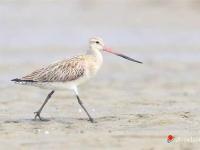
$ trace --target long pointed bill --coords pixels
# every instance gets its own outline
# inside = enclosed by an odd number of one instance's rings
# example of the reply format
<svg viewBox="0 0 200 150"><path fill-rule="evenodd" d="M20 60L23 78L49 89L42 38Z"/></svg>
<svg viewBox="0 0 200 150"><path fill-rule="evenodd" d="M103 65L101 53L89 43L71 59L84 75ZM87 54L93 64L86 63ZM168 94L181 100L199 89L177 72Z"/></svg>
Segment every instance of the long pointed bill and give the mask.
<svg viewBox="0 0 200 150"><path fill-rule="evenodd" d="M142 62L129 57L123 54L117 53L118 52L113 52L111 48L107 48L105 46L103 50L105 51L116 55L126 59L130 61L136 62L137 63L141 63L142 65Z"/></svg>

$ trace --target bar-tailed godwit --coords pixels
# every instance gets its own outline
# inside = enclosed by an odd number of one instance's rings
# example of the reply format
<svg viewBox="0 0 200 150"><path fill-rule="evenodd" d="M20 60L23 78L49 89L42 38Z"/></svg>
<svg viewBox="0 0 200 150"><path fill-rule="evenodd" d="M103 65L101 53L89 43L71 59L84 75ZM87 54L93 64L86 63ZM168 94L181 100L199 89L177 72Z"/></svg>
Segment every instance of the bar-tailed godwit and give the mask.
<svg viewBox="0 0 200 150"><path fill-rule="evenodd" d="M51 90L51 91L46 98L44 102L37 112L35 112L35 119L37 119L37 116L40 120L44 120L46 119L42 119L40 115L45 105L51 97L56 90L64 90L68 89L73 90L80 105L85 112L89 118L89 121L93 122L94 120L93 119L84 106L79 96L78 90L78 86L89 79L95 75L100 68L103 62L103 58L101 53L102 51L106 51L134 62L141 63L143 62L141 62L124 55L116 52L112 51L112 49L105 47L102 39L98 37L94 37L90 39L89 44L89 48L85 55L76 56L69 59L66 59L58 61L40 69L36 70L30 74L27 75L21 78L17 78L12 80L10 80L16 83L24 85L29 85Z"/></svg>

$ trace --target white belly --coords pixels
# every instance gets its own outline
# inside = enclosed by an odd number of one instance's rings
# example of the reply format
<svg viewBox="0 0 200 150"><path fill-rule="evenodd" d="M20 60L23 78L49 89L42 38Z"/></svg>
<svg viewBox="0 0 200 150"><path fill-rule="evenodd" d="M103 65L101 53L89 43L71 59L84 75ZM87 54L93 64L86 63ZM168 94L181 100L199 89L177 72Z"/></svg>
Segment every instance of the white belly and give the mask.
<svg viewBox="0 0 200 150"><path fill-rule="evenodd" d="M69 89L72 90L78 86L79 85L83 83L89 79L85 74L84 76L79 78L79 79L71 81L63 82L25 82L15 83L18 84L22 85L33 86L38 87L43 89L58 90L65 90Z"/></svg>

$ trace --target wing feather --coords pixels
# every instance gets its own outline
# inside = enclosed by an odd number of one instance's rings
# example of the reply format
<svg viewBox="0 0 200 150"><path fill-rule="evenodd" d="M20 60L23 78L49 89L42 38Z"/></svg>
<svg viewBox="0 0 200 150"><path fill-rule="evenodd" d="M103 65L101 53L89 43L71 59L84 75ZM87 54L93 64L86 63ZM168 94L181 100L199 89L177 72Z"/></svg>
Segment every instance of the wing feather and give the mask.
<svg viewBox="0 0 200 150"><path fill-rule="evenodd" d="M22 77L23 80L31 80L41 82L61 82L72 81L77 79L84 75L85 71L85 60L82 56L78 56L67 60L63 60L52 64L48 66L37 70L26 76Z"/></svg>

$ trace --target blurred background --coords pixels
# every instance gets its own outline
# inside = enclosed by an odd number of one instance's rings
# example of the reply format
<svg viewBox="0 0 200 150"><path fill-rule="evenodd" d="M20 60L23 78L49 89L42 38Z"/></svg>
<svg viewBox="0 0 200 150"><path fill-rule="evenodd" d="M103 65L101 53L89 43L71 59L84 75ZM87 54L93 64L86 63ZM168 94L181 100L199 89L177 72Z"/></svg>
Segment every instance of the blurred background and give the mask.
<svg viewBox="0 0 200 150"><path fill-rule="evenodd" d="M200 87L200 71L199 67L200 59L200 0L0 0L0 100L1 134L0 138L6 148L7 144L6 137L11 137L14 147L37 148L37 144L42 144L43 148L48 148L52 146L52 141L63 149L65 138L69 147L81 148L102 147L110 149L115 148L129 148L134 145L141 148L151 149L162 149L165 137L170 133L176 136L199 136L200 126L199 107ZM84 53L88 47L88 39L94 36L99 36L103 38L107 46L143 62L143 65L135 64L109 54L104 54L105 62L102 69L97 77L81 88L81 97L86 100L86 105L94 117L99 123L94 126L85 124L86 120L76 119L85 117L70 92L59 93L49 104L44 113L46 117L55 117L45 124L34 123L30 120L33 116L33 112L41 105L43 98L48 94L35 88L16 86L9 82L12 78L20 77L44 65L56 60ZM176 149L198 149L198 145L185 144L176 144ZM71 99L66 102L62 99ZM92 143L88 137L92 137Z"/></svg>
<svg viewBox="0 0 200 150"><path fill-rule="evenodd" d="M12 65L19 65L19 63L41 63L41 61L46 62L66 56L70 56L79 53L83 53L87 48L88 37L97 36L101 36L107 45L123 52L124 51L137 58L147 61L161 60L188 61L198 61L200 57L199 49L200 31L199 27L200 25L199 15L200 1L198 0L112 0L74 0L70 1L60 0L42 0L38 1L12 0L13 1L0 0L0 51L1 77L12 77L1 69L12 69ZM3 65L7 63L6 68ZM8 67L8 64L13 64Z"/></svg>

